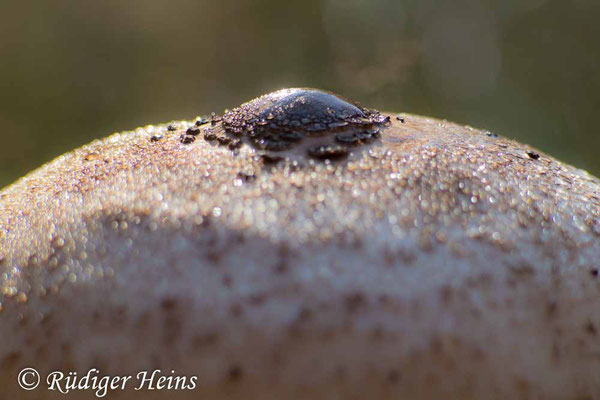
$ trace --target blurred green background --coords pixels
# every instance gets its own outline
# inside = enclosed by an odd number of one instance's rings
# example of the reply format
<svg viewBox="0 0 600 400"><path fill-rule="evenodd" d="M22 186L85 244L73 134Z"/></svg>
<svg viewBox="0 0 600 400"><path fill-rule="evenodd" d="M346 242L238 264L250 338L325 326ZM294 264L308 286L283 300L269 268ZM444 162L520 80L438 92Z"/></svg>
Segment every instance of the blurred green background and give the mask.
<svg viewBox="0 0 600 400"><path fill-rule="evenodd" d="M288 86L309 86L328 89L368 106L384 110L425 114L479 127L526 142L593 173L600 174L599 137L596 126L600 103L600 0L497 0L481 1L353 0L253 1L129 0L97 1L86 0L28 1L3 0L0 5L0 187L67 150L113 132L222 110L269 91Z"/></svg>

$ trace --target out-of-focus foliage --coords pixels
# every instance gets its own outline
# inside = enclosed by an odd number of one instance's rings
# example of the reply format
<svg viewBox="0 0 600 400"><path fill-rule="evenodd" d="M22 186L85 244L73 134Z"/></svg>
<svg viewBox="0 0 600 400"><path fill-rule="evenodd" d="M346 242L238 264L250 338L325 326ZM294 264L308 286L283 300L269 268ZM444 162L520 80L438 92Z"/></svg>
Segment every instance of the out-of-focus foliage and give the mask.
<svg viewBox="0 0 600 400"><path fill-rule="evenodd" d="M0 5L0 187L67 150L116 131L222 110L263 93L286 86L308 86L328 89L372 107L390 111L404 111L440 117L483 128L531 144L577 166L600 174L600 137L596 131L600 93L600 0L457 0L453 1L411 0L194 1L190 0L31 1L3 0Z"/></svg>

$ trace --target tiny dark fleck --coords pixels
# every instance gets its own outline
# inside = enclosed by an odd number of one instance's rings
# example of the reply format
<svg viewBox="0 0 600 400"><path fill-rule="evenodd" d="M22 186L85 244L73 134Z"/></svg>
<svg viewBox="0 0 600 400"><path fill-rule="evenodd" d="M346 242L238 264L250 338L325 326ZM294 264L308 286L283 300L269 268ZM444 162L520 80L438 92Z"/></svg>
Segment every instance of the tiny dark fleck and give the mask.
<svg viewBox="0 0 600 400"><path fill-rule="evenodd" d="M174 309L177 305L177 300L173 299L175 298L165 297L161 302L161 308L162 308L167 311L170 310Z"/></svg>
<svg viewBox="0 0 600 400"><path fill-rule="evenodd" d="M392 301L391 302L391 298L387 295L383 294L378 297L378 302L383 305L390 305Z"/></svg>
<svg viewBox="0 0 600 400"><path fill-rule="evenodd" d="M535 270L532 266L527 264L522 264L524 265L512 266L509 268L510 272L520 278L526 278L535 275Z"/></svg>
<svg viewBox="0 0 600 400"><path fill-rule="evenodd" d="M312 316L312 312L310 308L303 306L299 311L297 317L296 316L296 321L300 322L309 320Z"/></svg>
<svg viewBox="0 0 600 400"><path fill-rule="evenodd" d="M445 285L441 287L440 292L440 297L442 302L446 304L450 303L452 300L454 292L451 286L447 285Z"/></svg>
<svg viewBox="0 0 600 400"><path fill-rule="evenodd" d="M283 274L287 272L288 268L287 263L283 261L280 261L275 267L275 272L278 274Z"/></svg>
<svg viewBox="0 0 600 400"><path fill-rule="evenodd" d="M217 266L221 262L223 255L223 253L219 250L215 248L211 248L206 251L206 257L211 261L213 265Z"/></svg>
<svg viewBox="0 0 600 400"><path fill-rule="evenodd" d="M195 136L185 135L187 134L182 134L180 137L180 139L181 143L185 144L189 144L194 142L196 138Z"/></svg>
<svg viewBox="0 0 600 400"><path fill-rule="evenodd" d="M561 350L557 342L552 344L551 356L554 362L557 363L558 363L561 357Z"/></svg>
<svg viewBox="0 0 600 400"><path fill-rule="evenodd" d="M210 121L204 118L200 118L196 120L195 125L198 126L200 126L209 123Z"/></svg>
<svg viewBox="0 0 600 400"><path fill-rule="evenodd" d="M271 164L273 164L283 161L283 157L269 154L262 154L261 157L264 163Z"/></svg>
<svg viewBox="0 0 600 400"><path fill-rule="evenodd" d="M498 138L498 135L494 133L489 131L484 131L486 132L482 132L487 136L493 138Z"/></svg>
<svg viewBox="0 0 600 400"><path fill-rule="evenodd" d="M395 384L399 381L400 377L400 375L396 370L392 370L388 373L387 378L387 379L390 384Z"/></svg>
<svg viewBox="0 0 600 400"><path fill-rule="evenodd" d="M192 346L196 348L200 347L211 346L217 343L217 342L219 338L217 334L215 333L208 333L206 334L198 335L192 338Z"/></svg>
<svg viewBox="0 0 600 400"><path fill-rule="evenodd" d="M382 327L378 323L371 331L369 335L372 341L380 341L382 340L384 336L384 332Z"/></svg>
<svg viewBox="0 0 600 400"><path fill-rule="evenodd" d="M397 118L396 119L402 123L405 123L405 121L404 117L403 117L399 115L395 117Z"/></svg>
<svg viewBox="0 0 600 400"><path fill-rule="evenodd" d="M243 180L243 181L250 182L255 180L256 178L257 177L253 174L246 173L242 172L238 172L237 177Z"/></svg>
<svg viewBox="0 0 600 400"><path fill-rule="evenodd" d="M187 129L186 132L189 135L196 136L200 133L200 129L196 127L191 127Z"/></svg>
<svg viewBox="0 0 600 400"><path fill-rule="evenodd" d="M520 377L517 377L516 380L516 388L524 394L528 393L530 390L530 386L529 382L525 379ZM527 397L529 396L524 396Z"/></svg>
<svg viewBox="0 0 600 400"><path fill-rule="evenodd" d="M530 158L534 160L538 160L540 157L540 155L530 150L525 153L530 157Z"/></svg>
<svg viewBox="0 0 600 400"><path fill-rule="evenodd" d="M594 335L594 337L597 333L597 329L595 325L590 321L586 324L586 330L590 335Z"/></svg>
<svg viewBox="0 0 600 400"><path fill-rule="evenodd" d="M339 366L336 368L335 375L335 379L341 382L343 382L346 378L346 371L344 367L343 366Z"/></svg>
<svg viewBox="0 0 600 400"><path fill-rule="evenodd" d="M10 367L16 364L22 356L21 352L15 351L11 351L5 355L0 364L1 365L6 368Z"/></svg>
<svg viewBox="0 0 600 400"><path fill-rule="evenodd" d="M547 304L546 311L547 315L552 318L553 317L555 316L558 310L558 307L556 303L554 302L550 302Z"/></svg>
<svg viewBox="0 0 600 400"><path fill-rule="evenodd" d="M243 312L242 306L240 304L236 303L237 304L233 304L230 309L230 312L232 316L237 317L241 316Z"/></svg>
<svg viewBox="0 0 600 400"><path fill-rule="evenodd" d="M255 294L251 295L249 299L249 303L254 306L261 306L266 300L266 295L261 293L257 294Z"/></svg>
<svg viewBox="0 0 600 400"><path fill-rule="evenodd" d="M600 274L600 270L596 268L595 268L591 270L590 273L593 277L598 277Z"/></svg>
<svg viewBox="0 0 600 400"><path fill-rule="evenodd" d="M170 131L174 131L177 129L172 125L171 124L167 126L167 130Z"/></svg>
<svg viewBox="0 0 600 400"><path fill-rule="evenodd" d="M363 294L359 293L354 293L347 296L345 301L347 310L351 313L352 313L358 310L365 302L365 298Z"/></svg>
<svg viewBox="0 0 600 400"><path fill-rule="evenodd" d="M150 139L152 142L156 142L162 139L164 137L160 134L155 134L157 135L153 135Z"/></svg>
<svg viewBox="0 0 600 400"><path fill-rule="evenodd" d="M243 371L241 366L237 365L234 365L230 367L227 376L228 374L228 380L231 382L236 382L242 379L243 375Z"/></svg>

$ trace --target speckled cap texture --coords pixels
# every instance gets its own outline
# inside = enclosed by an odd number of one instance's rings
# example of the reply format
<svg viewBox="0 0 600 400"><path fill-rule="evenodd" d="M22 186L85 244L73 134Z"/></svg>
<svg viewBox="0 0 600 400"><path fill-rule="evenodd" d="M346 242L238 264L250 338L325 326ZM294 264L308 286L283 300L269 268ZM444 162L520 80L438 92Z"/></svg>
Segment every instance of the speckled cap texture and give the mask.
<svg viewBox="0 0 600 400"><path fill-rule="evenodd" d="M332 94L306 89L292 89L210 118L147 127L108 136L60 157L0 191L0 398L92 398L90 391L61 395L44 391L23 392L15 382L20 368L34 366L43 374L56 369L84 372L93 367L105 374L129 374L154 368L199 377L195 391L144 392L143 398L266 399L589 399L600 398L600 187L598 179L528 146L479 130L417 115L381 113L355 105ZM116 399L140 398L140 392L114 391L108 397Z"/></svg>

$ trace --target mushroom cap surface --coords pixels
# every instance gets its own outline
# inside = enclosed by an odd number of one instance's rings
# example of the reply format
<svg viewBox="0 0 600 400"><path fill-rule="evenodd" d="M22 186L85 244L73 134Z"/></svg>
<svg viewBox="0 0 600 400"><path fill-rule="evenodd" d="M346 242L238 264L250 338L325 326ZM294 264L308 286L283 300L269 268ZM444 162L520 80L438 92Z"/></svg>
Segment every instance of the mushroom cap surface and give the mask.
<svg viewBox="0 0 600 400"><path fill-rule="evenodd" d="M201 138L186 144L179 139L195 122L183 121L112 135L61 156L0 192L0 392L19 397L48 398L58 394L46 391L23 392L15 382L19 369L35 366L43 376L53 370L85 372L93 367L110 376L160 368L164 374L198 376L196 390L143 392L144 397L233 399L356 398L398 399L471 398L594 398L600 396L600 182L594 177L523 144L454 123L408 114L392 117L376 141L353 147L345 159L314 159L301 152L290 158L266 163L255 147L245 144L235 150ZM111 391L111 398L137 398L141 392ZM68 395L89 398L90 390Z"/></svg>

